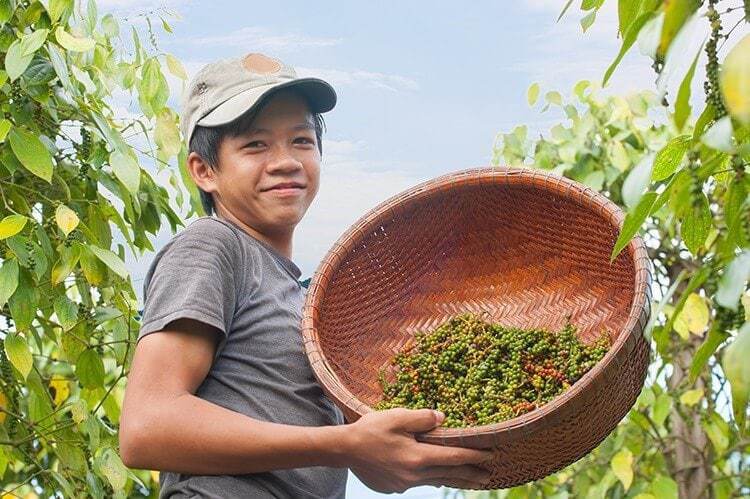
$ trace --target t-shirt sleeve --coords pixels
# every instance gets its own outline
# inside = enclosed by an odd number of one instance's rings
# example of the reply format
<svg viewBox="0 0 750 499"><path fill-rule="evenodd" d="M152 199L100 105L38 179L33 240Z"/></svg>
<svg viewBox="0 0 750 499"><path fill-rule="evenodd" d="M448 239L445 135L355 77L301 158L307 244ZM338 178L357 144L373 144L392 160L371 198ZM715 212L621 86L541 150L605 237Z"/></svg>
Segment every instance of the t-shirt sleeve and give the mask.
<svg viewBox="0 0 750 499"><path fill-rule="evenodd" d="M197 320L221 330L224 340L230 330L238 292L237 277L245 274L241 246L237 235L225 225L209 219L198 219L171 241L165 249L151 264L144 287L144 308L138 340L146 335L163 329L172 321L185 318Z"/></svg>

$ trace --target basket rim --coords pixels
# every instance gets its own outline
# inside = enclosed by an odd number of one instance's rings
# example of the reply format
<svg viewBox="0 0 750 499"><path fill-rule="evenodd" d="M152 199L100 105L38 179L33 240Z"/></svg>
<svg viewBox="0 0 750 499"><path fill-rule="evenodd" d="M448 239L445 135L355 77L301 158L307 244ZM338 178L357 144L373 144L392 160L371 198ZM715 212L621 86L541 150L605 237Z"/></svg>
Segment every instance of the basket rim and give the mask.
<svg viewBox="0 0 750 499"><path fill-rule="evenodd" d="M624 212L611 200L591 187L547 171L528 167L484 166L451 172L420 183L381 202L362 216L343 233L328 251L311 278L303 308L302 332L305 350L313 371L323 390L359 417L376 410L360 400L342 383L318 345L318 321L316 312L324 295L324 287L342 259L355 242L361 240L364 228L394 212L395 208L421 199L457 183L462 185L493 184L503 180L508 185L534 185L593 208L620 232L625 216ZM628 317L620 335L602 359L589 371L567 390L542 407L503 422L479 426L456 428L436 428L424 434L444 439L488 435L529 426L545 418L589 387L628 344L628 339L637 334L643 334L643 325L639 324L644 309L648 310L650 302L651 270L645 244L640 235L635 235L623 250L628 252L634 264L634 294Z"/></svg>

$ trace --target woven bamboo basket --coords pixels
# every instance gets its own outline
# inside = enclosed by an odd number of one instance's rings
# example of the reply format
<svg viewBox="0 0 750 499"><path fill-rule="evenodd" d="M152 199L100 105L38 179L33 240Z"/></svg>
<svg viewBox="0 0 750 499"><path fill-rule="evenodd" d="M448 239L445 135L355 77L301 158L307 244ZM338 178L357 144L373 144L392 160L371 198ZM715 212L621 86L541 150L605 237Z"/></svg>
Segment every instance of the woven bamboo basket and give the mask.
<svg viewBox="0 0 750 499"><path fill-rule="evenodd" d="M488 167L459 171L422 183L378 205L347 230L331 248L312 277L303 310L302 329L306 351L314 373L328 396L339 406L350 423L369 412L382 396L377 374L417 331L435 328L453 315L466 312L489 313L486 319L513 327L561 329L569 314L583 341L592 341L605 329L614 343L604 358L573 386L548 404L514 419L497 424L467 428L438 428L418 436L418 440L443 445L493 449L492 478L482 487L487 489L506 488L542 478L582 458L605 438L632 407L643 385L651 352L643 332L650 314L651 282L650 264L642 238L635 237L612 264L609 258L625 215L615 204L589 187L536 169Z"/></svg>

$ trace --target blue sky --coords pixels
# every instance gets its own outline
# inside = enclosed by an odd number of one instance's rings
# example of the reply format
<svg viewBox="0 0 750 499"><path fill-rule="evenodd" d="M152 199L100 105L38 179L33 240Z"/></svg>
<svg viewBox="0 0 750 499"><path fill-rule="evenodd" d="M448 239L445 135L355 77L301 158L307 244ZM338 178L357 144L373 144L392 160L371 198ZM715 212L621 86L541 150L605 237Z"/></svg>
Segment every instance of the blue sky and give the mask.
<svg viewBox="0 0 750 499"><path fill-rule="evenodd" d="M312 274L330 246L348 227L378 203L418 183L455 170L488 165L495 135L526 123L533 137L562 120L562 113L554 108L544 114L526 104L526 90L531 83L540 82L543 91L555 89L566 95L579 79L599 80L619 49L615 1L608 0L589 32L582 34L576 3L560 23L555 22L564 0L446 2L442 1L318 2L285 1L281 2L166 0L99 0L100 11L113 11L119 19L164 6L180 15L180 20L168 17L175 34L158 33L160 47L181 59L191 75L212 59L239 56L251 51L267 53L295 66L300 75L321 77L333 84L338 94L338 106L327 115L320 193L296 231L293 258L306 278ZM648 60L634 48L619 67L604 93L624 93L654 88L655 77ZM152 253L128 260L138 292ZM349 498L381 497L350 476ZM420 486L402 496L414 498L442 497L442 490ZM172 236L167 229L156 240L157 250ZM180 84L172 81L176 95ZM171 100L176 106L180 95Z"/></svg>

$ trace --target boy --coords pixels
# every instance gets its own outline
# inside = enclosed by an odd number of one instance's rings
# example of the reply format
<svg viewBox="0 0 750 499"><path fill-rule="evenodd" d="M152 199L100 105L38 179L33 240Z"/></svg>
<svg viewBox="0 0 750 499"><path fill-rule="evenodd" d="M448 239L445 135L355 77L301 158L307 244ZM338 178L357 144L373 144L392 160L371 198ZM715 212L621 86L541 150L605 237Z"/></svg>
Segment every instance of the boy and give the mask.
<svg viewBox="0 0 750 499"><path fill-rule="evenodd" d="M344 497L347 466L368 486L382 492L395 492L423 484L476 487L488 474L478 465L492 456L486 451L438 446L417 442L413 434L428 431L441 423L443 415L431 410L396 409L369 414L349 425L317 384L304 351L300 330L301 312L304 297L299 268L291 261L293 232L318 191L322 144L322 114L334 108L337 96L330 84L315 78L298 78L293 68L260 53L208 65L195 76L183 103L182 132L189 145L188 168L209 215L193 222L157 253L144 282L145 309L123 405L119 438L122 458L128 467L160 470L161 497L192 498Z"/></svg>

